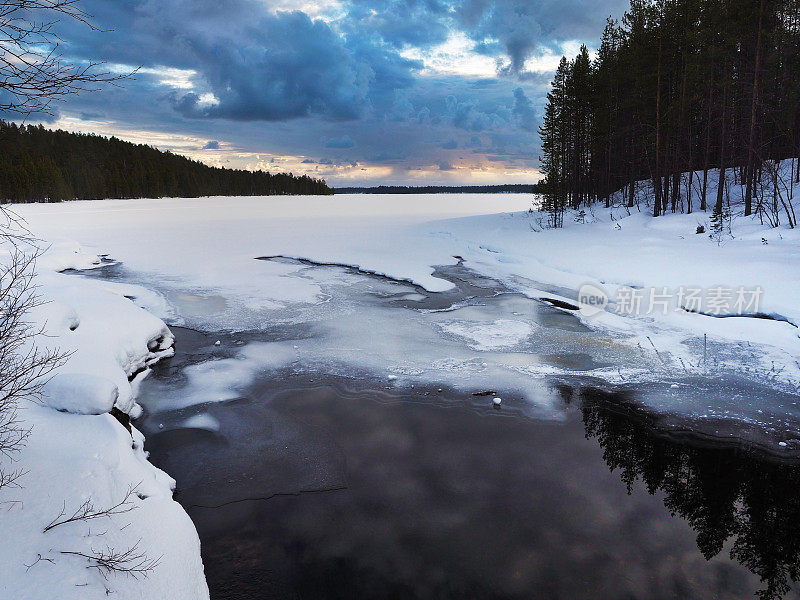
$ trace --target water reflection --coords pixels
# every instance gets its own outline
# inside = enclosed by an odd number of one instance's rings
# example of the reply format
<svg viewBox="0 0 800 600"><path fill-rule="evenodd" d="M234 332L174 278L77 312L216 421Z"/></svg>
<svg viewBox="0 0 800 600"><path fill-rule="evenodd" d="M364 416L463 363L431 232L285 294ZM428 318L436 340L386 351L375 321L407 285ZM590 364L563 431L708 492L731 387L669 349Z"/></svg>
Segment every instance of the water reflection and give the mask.
<svg viewBox="0 0 800 600"><path fill-rule="evenodd" d="M437 598L526 599L535 598L670 600L674 598L731 600L781 597L797 576L800 517L796 496L800 466L775 461L742 448L727 448L655 434L661 420L621 407L638 405L623 393L582 388L577 379L565 380L552 391L557 418L532 417L523 402L494 387L505 400L502 410L492 410L489 397L464 395L447 388L374 386L374 382L298 373L278 378L266 372L238 400L170 410L165 395L183 393L181 370L218 352L214 336L180 329L177 356L157 366L139 394L148 412L136 425L144 430L152 460L178 480L178 500L186 507L200 534L205 569L214 600L249 598ZM223 349L234 342L222 335Z"/></svg>
<svg viewBox="0 0 800 600"><path fill-rule="evenodd" d="M647 418L632 415L607 402L595 391L583 391L581 409L587 438L596 438L603 450L603 458L611 469L619 474L631 494L636 480L641 480L652 495L663 491L665 506L673 516L678 515L687 521L697 534L697 546L707 560L720 554L727 541L731 540L730 556L759 577L763 585L756 595L762 599L781 598L791 590L791 583L796 582L800 572L800 466L796 463L777 462L744 449L682 442L656 434L649 426Z"/></svg>

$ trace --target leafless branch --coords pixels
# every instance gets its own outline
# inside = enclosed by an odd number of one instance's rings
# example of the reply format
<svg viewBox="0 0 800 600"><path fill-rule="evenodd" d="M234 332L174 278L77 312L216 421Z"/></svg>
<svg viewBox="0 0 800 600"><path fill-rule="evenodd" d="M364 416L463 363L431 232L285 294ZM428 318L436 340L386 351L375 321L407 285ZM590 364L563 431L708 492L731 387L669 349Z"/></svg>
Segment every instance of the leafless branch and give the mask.
<svg viewBox="0 0 800 600"><path fill-rule="evenodd" d="M56 24L63 19L69 19L83 24L93 30L99 30L91 21L91 16L80 7L79 0L0 0L0 93L0 111L26 115L34 113L53 114L52 104L74 94L99 90L104 85L117 85L120 80L130 77L134 72L121 74L112 72L104 67L104 63L96 61L74 61L66 59L60 51L61 40L56 31Z"/></svg>
<svg viewBox="0 0 800 600"><path fill-rule="evenodd" d="M122 500L114 505L107 508L99 509L95 508L91 498L85 501L69 516L67 516L65 504L59 514L44 528L43 532L46 532L58 526L74 522L83 521L88 521L100 518L126 513L135 509L136 505L130 501L132 495L136 493L138 485L129 487L125 495Z"/></svg>
<svg viewBox="0 0 800 600"><path fill-rule="evenodd" d="M40 562L44 561L47 562L51 563L51 564L55 562L53 559L44 557L39 553L37 553L37 558L31 565L25 564L26 568L26 572L28 571L34 566Z"/></svg>
<svg viewBox="0 0 800 600"><path fill-rule="evenodd" d="M61 551L61 554L78 556L86 559L89 563L86 567L96 569L106 580L110 574L123 574L136 579L148 576L160 563L163 556L155 559L148 557L145 552L138 549L141 540L133 546L122 552L108 547L104 550L91 550L87 553L76 551Z"/></svg>
<svg viewBox="0 0 800 600"><path fill-rule="evenodd" d="M44 303L37 294L35 282L35 264L40 252L33 237L18 217L4 208L0 208L0 489L15 485L24 472L4 465L2 459L13 461L31 431L19 417L19 401L25 398L36 398L53 371L64 363L68 355L52 349L40 349L35 342L44 332L43 326L32 321L30 311Z"/></svg>

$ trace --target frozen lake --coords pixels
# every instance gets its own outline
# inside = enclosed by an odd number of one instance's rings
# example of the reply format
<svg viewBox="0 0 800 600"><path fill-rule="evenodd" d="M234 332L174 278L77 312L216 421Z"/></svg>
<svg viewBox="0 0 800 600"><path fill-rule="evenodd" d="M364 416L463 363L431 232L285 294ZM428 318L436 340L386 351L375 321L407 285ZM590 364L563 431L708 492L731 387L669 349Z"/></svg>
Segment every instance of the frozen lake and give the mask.
<svg viewBox="0 0 800 600"><path fill-rule="evenodd" d="M448 197L361 197L79 202L68 205L23 207L34 231L61 249L74 247L75 267L97 254L105 255L99 268L81 272L164 319L176 334L176 356L158 364L137 392L145 414L135 423L145 434L152 461L178 480L178 497L198 528L212 598L465 597L750 598L760 588L776 598L800 565L800 536L796 531L800 411L793 385L796 340L792 311L779 296L772 306L788 320L745 319L745 323L685 313L665 321L608 317L589 321L576 313L574 284L602 265L591 252L584 262L559 264L570 251L565 246L551 251L528 212L530 196L460 196Z"/></svg>
<svg viewBox="0 0 800 600"><path fill-rule="evenodd" d="M800 465L774 457L776 439L788 439L797 423L790 408L766 428L725 417L725 410L762 412L763 405L792 407L796 398L736 377L699 377L612 384L585 374L599 368L627 368L648 361L581 323L572 313L513 292L459 265L433 270L454 288L433 294L414 285L344 267L275 258L265 260L299 269L295 275L322 283L323 302L280 310L283 320L247 331L204 331L175 326L177 354L157 365L138 391L145 413L138 421L154 463L178 480L177 498L198 528L211 598L367 598L376 597L459 598L599 597L662 598L752 598L757 589L783 586L800 555L800 507L794 499ZM179 319L207 319L225 309L223 296L167 292ZM92 271L90 276L117 282L138 278L119 263ZM717 411L718 418L694 418L692 411ZM781 544L775 546L776 523L781 523ZM501 408L492 406L493 397L503 397Z"/></svg>
<svg viewBox="0 0 800 600"><path fill-rule="evenodd" d="M130 286L114 288L165 321L203 331L254 332L291 328L295 333L273 340L256 339L231 360L192 367L186 374L192 381L181 402L199 402L230 397L264 370L313 369L330 374L394 378L397 385L447 385L465 392L502 385L537 412L553 401L541 381L551 377L591 378L603 385L647 389L639 401L663 414L674 413L713 433L719 421L734 422L766 435L775 453L794 454L800 450L797 393L800 376L797 300L800 282L791 269L799 249L793 232L780 232L780 238L763 245L764 232L746 234L720 248L694 235L696 216L671 215L652 223L647 216L635 215L571 227L561 231L540 231L536 214L526 211L537 199L525 194L443 194L439 195L230 198L95 201L19 207L34 232L54 246L53 265L42 259L44 267L63 268L70 249L79 265L99 253L118 265L112 276ZM641 289L692 284L763 287L760 317L717 318L680 309L628 318L607 309L591 319L574 312L577 289L588 281L610 289L623 284ZM742 259L758 251L760 261Z"/></svg>

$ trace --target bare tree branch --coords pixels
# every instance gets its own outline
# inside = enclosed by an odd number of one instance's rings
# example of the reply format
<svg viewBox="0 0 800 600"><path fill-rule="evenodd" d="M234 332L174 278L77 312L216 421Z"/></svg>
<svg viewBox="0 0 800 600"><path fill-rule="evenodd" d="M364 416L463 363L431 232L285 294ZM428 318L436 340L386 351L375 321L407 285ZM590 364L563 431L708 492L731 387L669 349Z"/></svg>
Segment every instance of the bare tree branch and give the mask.
<svg viewBox="0 0 800 600"><path fill-rule="evenodd" d="M66 59L61 52L61 40L56 31L56 24L63 19L69 19L83 24L93 30L99 30L91 21L91 16L79 6L79 0L0 0L0 111L26 116L35 113L53 114L52 104L74 94L99 90L104 85L116 85L121 80L132 76L136 71L121 74L108 70L101 61L75 61Z"/></svg>
<svg viewBox="0 0 800 600"><path fill-rule="evenodd" d="M44 326L32 321L30 311L44 303L36 292L35 277L35 264L40 252L35 239L14 213L0 207L0 489L17 485L18 480L24 473L23 469L12 469L4 463L13 461L30 433L30 429L19 417L19 401L26 398L37 398L52 372L64 363L68 355L53 349L40 349L34 341L44 333Z"/></svg>
<svg viewBox="0 0 800 600"><path fill-rule="evenodd" d="M36 561L34 561L31 565L25 564L26 568L26 572L27 572L34 566L40 562L44 561L52 564L55 562L53 559L44 557L39 553L38 552Z"/></svg>
<svg viewBox="0 0 800 600"><path fill-rule="evenodd" d="M131 497L138 489L138 485L130 487L121 501L110 507L102 509L96 509L93 504L91 498L82 503L68 518L66 515L66 507L64 506L59 514L44 528L43 532L46 532L58 526L73 522L82 521L88 521L104 517L108 517L129 512L135 509L136 505L130 501Z"/></svg>
<svg viewBox="0 0 800 600"><path fill-rule="evenodd" d="M61 554L78 556L87 559L88 563L87 568L95 568L106 580L110 574L123 574L136 579L148 576L160 563L163 556L155 559L149 558L145 552L138 549L141 540L133 546L122 552L108 547L104 550L92 550L88 553L76 551L61 551Z"/></svg>

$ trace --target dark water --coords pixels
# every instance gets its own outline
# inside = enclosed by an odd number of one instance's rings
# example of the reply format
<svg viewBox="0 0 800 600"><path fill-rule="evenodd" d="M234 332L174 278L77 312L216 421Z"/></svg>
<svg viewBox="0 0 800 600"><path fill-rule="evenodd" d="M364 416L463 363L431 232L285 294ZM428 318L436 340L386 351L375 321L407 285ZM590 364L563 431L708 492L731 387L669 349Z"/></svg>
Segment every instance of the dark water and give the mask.
<svg viewBox="0 0 800 600"><path fill-rule="evenodd" d="M492 408L490 398L437 387L398 388L368 373L337 378L311 365L261 376L236 400L167 411L161 399L180 397L186 365L231 356L247 341L295 340L313 336L308 324L273 324L248 334L206 334L175 327L177 356L158 364L140 392L147 413L136 424L146 435L152 462L178 480L177 498L189 512L200 534L206 575L214 599L308 598L711 599L800 597L792 582L800 576L800 464L787 458L800 455L796 397L727 373L681 377L679 386L657 381L625 389L598 389L589 379L566 376L554 382L556 407L547 398L522 400L510 390L493 390L506 399L500 411ZM535 315L541 329L531 352L564 369L589 369L606 359L591 342L596 335L566 312L511 294L496 281L480 277L459 264L436 273L457 285L451 292L427 295L423 290L345 267L308 264L309 269L343 270L362 279L327 292L363 308L398 306L410 311L441 311L457 305L484 306L490 315L519 310ZM92 272L92 276L136 282L138 277L117 264ZM709 406L719 409L699 420L685 415L705 413ZM186 420L200 415L205 421L188 428ZM209 295L209 315L220 309Z"/></svg>
<svg viewBox="0 0 800 600"><path fill-rule="evenodd" d="M136 424L145 431L152 461L178 480L178 497L198 528L208 582L214 599L303 598L653 598L755 598L799 597L790 587L800 565L800 467L741 447L723 446L685 436L680 439L657 433L654 420L623 397L588 387L560 386L561 404L550 419L534 418L510 401L495 411L489 398L428 389L388 390L369 382L296 374L258 380L239 400L158 413L153 410ZM173 381L184 365L208 358L209 337L178 328L177 357L156 367L152 381ZM198 413L218 420L219 431L178 426Z"/></svg>

